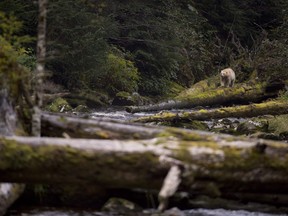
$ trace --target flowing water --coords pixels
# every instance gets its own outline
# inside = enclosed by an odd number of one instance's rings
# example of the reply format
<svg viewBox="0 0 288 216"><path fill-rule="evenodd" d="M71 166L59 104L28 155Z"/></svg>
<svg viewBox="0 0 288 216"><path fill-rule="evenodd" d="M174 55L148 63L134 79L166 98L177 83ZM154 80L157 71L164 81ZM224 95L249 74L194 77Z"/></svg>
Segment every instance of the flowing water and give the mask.
<svg viewBox="0 0 288 216"><path fill-rule="evenodd" d="M152 115L158 112L148 112L150 113L144 112L134 113L134 114L126 112L123 108L107 108L109 109L101 110L94 110L91 114L91 118L100 117L104 117L110 119L125 120L129 120L135 118Z"/></svg>
<svg viewBox="0 0 288 216"><path fill-rule="evenodd" d="M240 210L233 210L215 209L211 210L205 209L197 209L180 211L168 212L160 214L150 210L144 211L140 213L133 212L135 213L123 213L115 212L111 213L107 212L85 211L78 211L50 209L35 209L28 211L22 211L10 210L6 216L285 216L288 214L272 214L257 212L252 212Z"/></svg>

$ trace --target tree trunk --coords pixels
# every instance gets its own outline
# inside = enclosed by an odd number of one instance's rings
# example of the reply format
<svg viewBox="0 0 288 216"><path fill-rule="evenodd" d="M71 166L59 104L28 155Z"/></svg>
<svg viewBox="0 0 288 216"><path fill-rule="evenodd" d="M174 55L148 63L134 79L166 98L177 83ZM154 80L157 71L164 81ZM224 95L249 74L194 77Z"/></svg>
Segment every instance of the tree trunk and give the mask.
<svg viewBox="0 0 288 216"><path fill-rule="evenodd" d="M202 92L186 91L185 94L181 94L170 101L157 104L153 105L136 107L127 107L127 111L133 113L145 111L154 111L165 110L178 109L191 108L199 106L213 106L217 105L240 104L247 104L251 102L259 102L264 100L264 99L276 97L281 89L283 89L285 85L281 83L271 83L269 84L265 83L261 83L255 85L239 84L232 88L228 88L220 87L216 89L209 90Z"/></svg>
<svg viewBox="0 0 288 216"><path fill-rule="evenodd" d="M160 133L152 139L140 140L99 140L48 138L24 137L0 137L0 181L35 183L75 183L99 185L108 188L127 188L160 189L164 178L172 166L178 166L182 172L180 190L184 190L192 194L205 194L214 197L223 197L237 193L249 200L249 193L259 194L258 199L255 195L252 200L262 202L264 193L268 198L273 194L274 200L269 200L275 204L283 205L277 200L286 200L288 191L287 179L288 175L288 163L287 159L288 151L287 143L264 140L251 139L226 135L218 135L210 133L174 128L163 128Z"/></svg>
<svg viewBox="0 0 288 216"><path fill-rule="evenodd" d="M38 0L39 7L38 24L38 28L37 49L37 59L35 77L35 90L34 95L35 103L32 112L33 113L32 118L32 129L31 131L33 136L40 136L41 132L41 109L43 101L42 95L43 91L42 89L43 83L43 79L45 72L45 67L46 45L46 26L47 8L48 0Z"/></svg>
<svg viewBox="0 0 288 216"><path fill-rule="evenodd" d="M60 137L83 138L108 139L147 139L152 138L163 131L161 128L152 126L146 126L134 124L130 124L126 122L119 120L114 120L102 118L92 119L86 119L75 117L71 117L63 115L57 115L53 114L43 113L42 116L42 135L52 137Z"/></svg>
<svg viewBox="0 0 288 216"><path fill-rule="evenodd" d="M213 109L208 110L202 109L197 111L187 112L174 113L170 112L164 112L160 113L150 116L138 118L133 120L135 122L140 122L144 123L151 122L178 121L203 120L207 120L223 118L227 118L231 117L240 118L240 117L245 118L255 117L263 115L275 115L288 114L288 103L284 101L268 101L268 102L257 104L244 105L240 106L228 107Z"/></svg>

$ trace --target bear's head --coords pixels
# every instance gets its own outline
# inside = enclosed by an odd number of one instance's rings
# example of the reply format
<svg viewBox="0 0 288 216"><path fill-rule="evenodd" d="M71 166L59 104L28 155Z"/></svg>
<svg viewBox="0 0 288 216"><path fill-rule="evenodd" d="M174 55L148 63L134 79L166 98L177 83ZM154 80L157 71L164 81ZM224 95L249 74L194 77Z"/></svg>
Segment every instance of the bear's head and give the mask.
<svg viewBox="0 0 288 216"><path fill-rule="evenodd" d="M221 71L221 76L224 77L228 75L228 71L224 70Z"/></svg>

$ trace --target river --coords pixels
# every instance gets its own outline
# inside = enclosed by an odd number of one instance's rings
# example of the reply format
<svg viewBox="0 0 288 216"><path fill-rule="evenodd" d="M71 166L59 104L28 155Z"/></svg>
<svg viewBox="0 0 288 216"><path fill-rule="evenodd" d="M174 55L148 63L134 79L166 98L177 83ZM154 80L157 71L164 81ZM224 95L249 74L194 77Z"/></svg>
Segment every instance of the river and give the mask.
<svg viewBox="0 0 288 216"><path fill-rule="evenodd" d="M159 214L151 210L147 210L140 213L122 213L116 212L110 213L106 212L86 211L80 211L49 209L35 209L33 210L21 210L23 211L15 210L10 210L6 216L163 216L202 216L285 216L288 214L272 214L257 212L252 212L240 210L233 210L215 209L211 210L207 209L199 209L187 210L172 212L165 214Z"/></svg>

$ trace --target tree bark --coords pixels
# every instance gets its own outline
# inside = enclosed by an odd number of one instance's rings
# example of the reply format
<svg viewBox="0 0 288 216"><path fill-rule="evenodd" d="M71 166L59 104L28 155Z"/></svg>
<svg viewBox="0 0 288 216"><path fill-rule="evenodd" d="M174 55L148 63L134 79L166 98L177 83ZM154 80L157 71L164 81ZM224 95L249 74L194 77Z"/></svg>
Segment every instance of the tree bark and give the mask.
<svg viewBox="0 0 288 216"><path fill-rule="evenodd" d="M39 183L74 183L100 185L107 188L127 188L160 189L164 178L172 166L177 166L182 170L180 190L185 190L192 194L205 194L209 196L223 197L238 193L249 200L248 194L254 193L260 195L258 200L256 196L251 200L261 202L263 194L272 195L276 198L269 201L282 205L276 200L286 200L288 191L287 179L288 175L288 147L286 143L237 137L226 135L216 135L211 133L172 128L161 128L164 130L152 139L138 140L99 140L48 138L26 137L0 137L0 181Z"/></svg>
<svg viewBox="0 0 288 216"><path fill-rule="evenodd" d="M42 115L42 135L52 137L61 137L82 138L109 139L147 139L152 138L163 131L161 128L153 126L145 126L138 124L133 124L119 120L113 120L104 118L88 119L83 118L52 114L44 113Z"/></svg>
<svg viewBox="0 0 288 216"><path fill-rule="evenodd" d="M166 112L161 112L157 114L150 116L138 118L133 120L133 122L142 122L140 123L155 122L187 121L194 120L207 120L223 118L227 118L231 117L240 118L240 117L245 118L255 117L263 115L275 115L288 114L288 103L284 101L269 101L263 103L238 106L213 109L207 110L203 109L190 112L182 112L178 113Z"/></svg>
<svg viewBox="0 0 288 216"><path fill-rule="evenodd" d="M133 113L147 111L154 111L165 110L178 109L191 108L199 106L209 106L239 104L247 104L251 102L260 102L264 100L264 99L276 97L281 89L282 89L286 86L281 83L261 83L252 85L243 84L241 85L239 84L232 88L228 88L220 87L216 89L208 90L203 92L195 91L187 91L184 93L167 102L147 106L131 107L127 107L127 111Z"/></svg>
<svg viewBox="0 0 288 216"><path fill-rule="evenodd" d="M38 27L37 50L37 60L36 64L35 81L35 89L34 96L35 102L34 106L32 110L32 129L31 131L33 136L40 136L41 134L41 109L43 102L42 94L43 92L42 85L43 87L43 79L45 72L45 67L46 45L46 26L47 8L48 0L38 0L39 9L38 22Z"/></svg>

